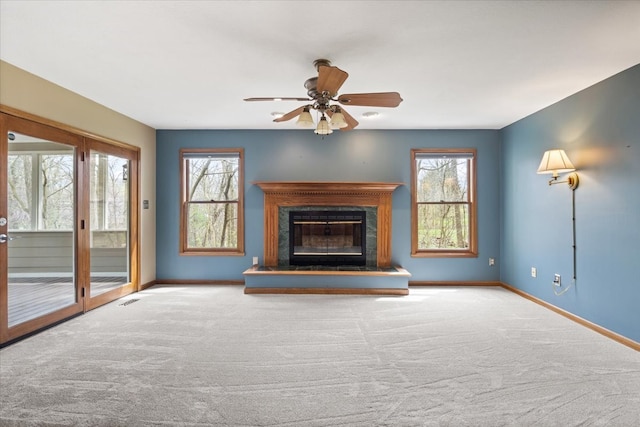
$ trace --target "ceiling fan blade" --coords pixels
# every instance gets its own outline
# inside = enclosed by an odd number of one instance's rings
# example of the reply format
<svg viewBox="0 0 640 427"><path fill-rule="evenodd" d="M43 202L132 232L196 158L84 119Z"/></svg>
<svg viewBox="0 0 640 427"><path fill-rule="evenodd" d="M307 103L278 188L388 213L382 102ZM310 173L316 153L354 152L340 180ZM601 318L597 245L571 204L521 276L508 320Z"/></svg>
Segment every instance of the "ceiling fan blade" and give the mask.
<svg viewBox="0 0 640 427"><path fill-rule="evenodd" d="M343 115L348 126L340 129L340 130L345 131L351 130L358 126L359 122L352 116L343 109L341 109L341 111Z"/></svg>
<svg viewBox="0 0 640 427"><path fill-rule="evenodd" d="M363 106L388 107L397 107L403 100L398 92L383 92L381 93L371 93L349 94L343 94L339 96L338 101L339 102L344 105Z"/></svg>
<svg viewBox="0 0 640 427"><path fill-rule="evenodd" d="M282 122L290 120L297 116L299 116L303 111L303 109L307 106L302 106L288 113L287 113L280 117L273 120L275 122Z"/></svg>
<svg viewBox="0 0 640 427"><path fill-rule="evenodd" d="M286 97L252 97L250 98L245 98L244 101L310 101L312 100L308 98Z"/></svg>
<svg viewBox="0 0 640 427"><path fill-rule="evenodd" d="M331 97L335 96L342 85L346 80L348 76L348 73L334 66L319 65L318 69L317 90L320 93L327 91Z"/></svg>

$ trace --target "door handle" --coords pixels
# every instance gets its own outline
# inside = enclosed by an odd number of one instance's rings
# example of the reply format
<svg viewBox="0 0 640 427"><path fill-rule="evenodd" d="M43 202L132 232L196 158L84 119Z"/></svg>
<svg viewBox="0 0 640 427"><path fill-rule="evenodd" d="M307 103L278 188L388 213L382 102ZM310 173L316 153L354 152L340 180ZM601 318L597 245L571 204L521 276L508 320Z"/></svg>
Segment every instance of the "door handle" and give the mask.
<svg viewBox="0 0 640 427"><path fill-rule="evenodd" d="M5 242L9 241L16 239L13 237L11 237L5 234L0 234L0 243L7 243Z"/></svg>

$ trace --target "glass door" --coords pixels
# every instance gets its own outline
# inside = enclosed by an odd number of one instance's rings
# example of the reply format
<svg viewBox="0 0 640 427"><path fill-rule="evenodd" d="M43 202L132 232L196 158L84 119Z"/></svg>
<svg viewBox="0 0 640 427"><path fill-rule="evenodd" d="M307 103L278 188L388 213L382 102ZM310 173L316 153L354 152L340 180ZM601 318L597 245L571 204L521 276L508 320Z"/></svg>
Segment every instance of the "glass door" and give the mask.
<svg viewBox="0 0 640 427"><path fill-rule="evenodd" d="M90 308L100 305L136 290L132 267L136 260L135 254L132 250L132 226L137 220L136 210L131 208L137 206L137 152L120 147L116 147L94 140L87 140L89 151L87 171L89 210L89 221L88 246L90 254L89 268L90 274L89 299L88 303Z"/></svg>
<svg viewBox="0 0 640 427"><path fill-rule="evenodd" d="M0 262L0 342L5 342L83 311L83 302L79 277L77 244L78 234L76 207L79 203L78 185L80 164L79 153L82 142L79 136L46 126L35 126L31 122L3 114L1 123L2 139L0 150Z"/></svg>
<svg viewBox="0 0 640 427"><path fill-rule="evenodd" d="M0 270L0 345L136 291L139 283L138 218L138 172L139 150L126 144L101 141L55 127L2 112L0 116Z"/></svg>

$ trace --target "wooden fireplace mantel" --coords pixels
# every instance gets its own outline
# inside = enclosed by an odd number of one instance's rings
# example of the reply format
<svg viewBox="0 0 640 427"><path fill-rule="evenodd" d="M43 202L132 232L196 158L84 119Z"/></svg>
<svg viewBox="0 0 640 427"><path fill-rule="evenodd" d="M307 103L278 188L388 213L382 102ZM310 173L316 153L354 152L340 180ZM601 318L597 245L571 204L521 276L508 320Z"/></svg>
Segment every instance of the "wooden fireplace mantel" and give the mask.
<svg viewBox="0 0 640 427"><path fill-rule="evenodd" d="M274 182L257 181L253 183L261 188L265 192L264 203L264 265L274 267L278 265L278 241L279 217L278 213L281 206L348 206L377 207L377 267L391 267L391 229L392 195L393 191L404 183L358 182Z"/></svg>
<svg viewBox="0 0 640 427"><path fill-rule="evenodd" d="M391 193L398 187L405 184L401 183L367 182L287 182L272 182L258 181L253 183L261 188L267 194L274 193L297 194L309 193L316 194L327 194L327 195L339 193L358 194L383 193Z"/></svg>

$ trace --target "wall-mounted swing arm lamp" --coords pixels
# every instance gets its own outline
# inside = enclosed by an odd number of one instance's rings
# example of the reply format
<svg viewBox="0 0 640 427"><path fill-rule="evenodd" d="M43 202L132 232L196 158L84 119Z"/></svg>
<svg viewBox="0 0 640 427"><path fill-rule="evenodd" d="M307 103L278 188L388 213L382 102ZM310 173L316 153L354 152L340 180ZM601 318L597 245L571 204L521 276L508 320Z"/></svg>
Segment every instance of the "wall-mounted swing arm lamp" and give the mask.
<svg viewBox="0 0 640 427"><path fill-rule="evenodd" d="M549 185L563 183L567 183L572 190L576 189L579 183L579 179L577 173L573 172L575 168L567 156L564 150L560 149L553 149L545 152L538 168L537 173L540 174L552 174L552 177L549 181ZM558 181L559 173L571 172L566 180Z"/></svg>
<svg viewBox="0 0 640 427"><path fill-rule="evenodd" d="M547 184L551 185L554 184L567 183L572 191L572 226L573 242L572 246L573 252L573 279L571 285L575 285L577 280L576 265L576 246L575 203L575 190L580 182L574 166L567 156L564 150L560 149L553 149L545 152L537 171L538 174L546 174L551 173L552 177ZM571 286L567 287L563 290L559 291L555 288L561 285L560 284L558 275L558 281L554 281L554 293L559 296L570 290ZM570 172L566 180L558 181L559 173L565 173Z"/></svg>

